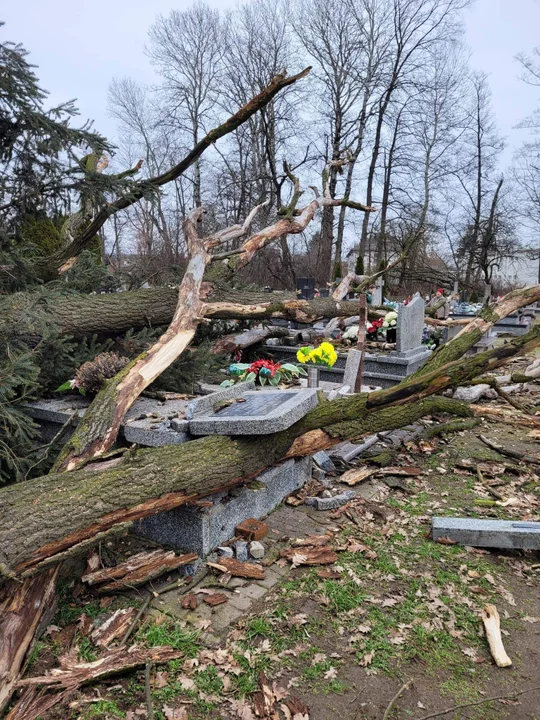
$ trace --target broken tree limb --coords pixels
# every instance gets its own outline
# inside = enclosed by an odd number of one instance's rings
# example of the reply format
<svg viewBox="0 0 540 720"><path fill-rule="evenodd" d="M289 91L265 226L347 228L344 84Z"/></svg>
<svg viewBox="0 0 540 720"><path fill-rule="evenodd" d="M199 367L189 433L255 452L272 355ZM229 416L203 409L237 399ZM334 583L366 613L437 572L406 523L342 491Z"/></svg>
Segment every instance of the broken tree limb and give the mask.
<svg viewBox="0 0 540 720"><path fill-rule="evenodd" d="M494 604L487 604L483 609L481 615L485 630L491 654L498 667L508 667L512 665L512 662L505 650L502 639L500 628L500 617Z"/></svg>
<svg viewBox="0 0 540 720"><path fill-rule="evenodd" d="M211 436L175 446L124 454L117 465L99 471L99 463L91 470L80 469L68 475L50 475L0 489L0 561L6 570L21 574L33 574L54 561L59 555L74 554L99 533L108 533L120 523L126 523L179 506L222 489L233 487L251 479L268 467L288 458L309 455L348 439L359 439L364 435L407 425L429 414L446 412L467 417L472 413L465 404L446 398L429 396L496 367L517 354L530 351L540 343L540 327L505 345L464 360L460 359L426 375L382 391L329 401L322 401L301 420L286 431L268 436L239 437Z"/></svg>
<svg viewBox="0 0 540 720"><path fill-rule="evenodd" d="M46 615L54 606L56 598L55 589L60 565L20 584L11 580L3 593L4 599L0 607L0 712L4 709L14 690L24 663L33 645L36 633Z"/></svg>
<svg viewBox="0 0 540 720"><path fill-rule="evenodd" d="M108 219L119 211L131 206L147 195L181 176L196 162L207 149L221 138L234 131L260 110L270 103L279 92L307 76L312 68L308 67L295 75L288 77L285 72L277 74L263 90L223 123L203 137L181 161L165 172L137 183L127 194L101 208L92 221L64 248L49 258L39 269L41 277L46 280L54 279L58 274L60 268L67 265L87 247Z"/></svg>
<svg viewBox="0 0 540 720"><path fill-rule="evenodd" d="M444 716L450 713L454 713L459 710L488 703L506 699L511 699L532 692L537 692L540 690L540 686L535 686L537 687L528 688L524 690L519 690L512 693L490 697L484 698L480 700L456 705L441 711L436 712L419 718L419 720L433 720L433 718Z"/></svg>
<svg viewBox="0 0 540 720"><path fill-rule="evenodd" d="M263 342L269 338L280 337L286 337L290 331L286 328L274 326L263 327L255 328L235 334L231 334L220 337L215 343L212 349L212 353L217 354L232 354L240 350L240 351L257 344Z"/></svg>
<svg viewBox="0 0 540 720"><path fill-rule="evenodd" d="M438 348L433 354L424 367L419 370L415 375L423 374L426 370L436 369L447 363L462 357L467 350L474 345L492 328L495 323L526 305L531 304L540 300L540 285L535 285L510 292L499 301L483 308L480 314L469 322L452 340Z"/></svg>
<svg viewBox="0 0 540 720"><path fill-rule="evenodd" d="M279 238L289 235L299 234L303 232L311 222L319 209L328 206L346 206L366 213L373 212L375 208L343 198L332 198L328 193L326 184L324 180L327 168L323 172L323 194L319 194L317 188L312 187L316 196L309 204L302 208L296 210L296 205L301 194L299 179L288 170L286 173L294 188L294 192L289 205L279 211L282 217L253 235L245 241L230 262L230 266L233 271L237 272L247 265L260 250ZM218 259L222 258L219 254L213 257Z"/></svg>
<svg viewBox="0 0 540 720"><path fill-rule="evenodd" d="M471 404L469 407L477 417L485 418L485 419L512 425L536 429L540 428L540 418L534 416L517 414L510 410L499 406L487 405L479 405Z"/></svg>
<svg viewBox="0 0 540 720"><path fill-rule="evenodd" d="M445 423L438 423L427 428L419 438L426 440L449 433L459 432L471 429L480 423L480 418L470 418L463 420L456 420Z"/></svg>
<svg viewBox="0 0 540 720"><path fill-rule="evenodd" d="M60 668L55 668L47 675L25 678L18 682L18 687L39 686L54 689L74 689L82 685L94 682L102 678L144 665L149 660L155 663L166 663L181 656L184 651L165 646L155 647L148 649L134 645L127 649L121 647L113 649L107 654L92 662L78 662L76 653L72 653L59 659Z"/></svg>
<svg viewBox="0 0 540 720"><path fill-rule="evenodd" d="M519 451L504 447L501 445L483 435L479 435L479 439L486 445L500 454L532 464L540 465L540 457L519 452Z"/></svg>
<svg viewBox="0 0 540 720"><path fill-rule="evenodd" d="M106 568L84 575L82 580L89 585L101 584L97 591L101 593L113 592L128 588L136 587L165 573L186 565L194 563L198 557L196 553L178 555L173 551L160 550L145 552L133 556L124 562L112 568Z"/></svg>

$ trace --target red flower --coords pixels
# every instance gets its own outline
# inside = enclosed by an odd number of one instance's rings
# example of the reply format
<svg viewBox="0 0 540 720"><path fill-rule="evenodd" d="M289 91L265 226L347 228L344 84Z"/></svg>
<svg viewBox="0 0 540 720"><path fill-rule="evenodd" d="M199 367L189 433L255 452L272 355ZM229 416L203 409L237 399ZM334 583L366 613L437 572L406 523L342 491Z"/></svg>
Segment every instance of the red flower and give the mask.
<svg viewBox="0 0 540 720"><path fill-rule="evenodd" d="M248 369L248 372L253 372L258 374L263 368L269 371L271 377L274 377L275 373L281 368L281 363L275 363L268 360L262 359L253 362Z"/></svg>

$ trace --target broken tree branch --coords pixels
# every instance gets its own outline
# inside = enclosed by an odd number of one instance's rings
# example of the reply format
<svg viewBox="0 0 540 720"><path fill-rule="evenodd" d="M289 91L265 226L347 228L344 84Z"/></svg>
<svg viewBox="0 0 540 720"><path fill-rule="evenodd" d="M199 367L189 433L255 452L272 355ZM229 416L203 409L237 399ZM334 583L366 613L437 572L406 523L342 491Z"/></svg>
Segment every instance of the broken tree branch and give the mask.
<svg viewBox="0 0 540 720"><path fill-rule="evenodd" d="M180 162L162 174L139 182L129 193L102 208L81 233L66 247L48 259L47 264L41 268L41 274L45 280L53 279L58 273L60 268L78 256L89 244L108 219L119 211L127 208L140 200L151 191L155 191L164 185L175 180L187 171L201 156L207 149L221 138L234 131L265 106L281 91L307 76L312 68L308 67L295 75L288 77L285 72L277 74L263 90L223 123L204 136Z"/></svg>
<svg viewBox="0 0 540 720"><path fill-rule="evenodd" d="M504 447L501 445L483 435L478 435L479 439L486 445L500 454L529 463L540 465L540 457L519 452L519 451Z"/></svg>

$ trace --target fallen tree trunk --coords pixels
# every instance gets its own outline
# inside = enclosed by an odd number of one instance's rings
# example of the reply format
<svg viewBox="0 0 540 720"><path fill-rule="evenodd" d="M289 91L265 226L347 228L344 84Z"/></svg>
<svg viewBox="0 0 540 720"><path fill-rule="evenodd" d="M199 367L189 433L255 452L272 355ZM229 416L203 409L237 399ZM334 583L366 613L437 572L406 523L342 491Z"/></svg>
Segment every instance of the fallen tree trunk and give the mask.
<svg viewBox="0 0 540 720"><path fill-rule="evenodd" d="M225 436L210 436L177 446L141 451L70 473L50 475L0 489L0 562L5 574L31 575L68 556L77 554L99 535L103 536L118 526L158 512L179 506L217 491L243 483L286 458L309 455L348 439L358 439L365 434L404 426L434 412L448 412L464 416L472 415L467 405L446 398L429 396L451 386L462 384L480 374L494 369L516 355L530 351L540 343L540 328L533 328L528 334L515 339L506 345L472 357L466 361L459 360L393 388L329 402L324 400L301 420L286 431L266 436L229 437Z"/></svg>
<svg viewBox="0 0 540 720"><path fill-rule="evenodd" d="M178 292L176 288L158 287L132 291L104 294L62 296L45 301L42 296L22 293L8 296L0 301L0 337L13 336L36 343L42 338L42 327L54 327L60 335L68 335L78 338L95 334L106 337L120 335L130 330L168 325L172 320L178 301ZM358 301L334 301L330 298L318 298L311 300L299 300L294 294L251 292L215 287L211 284L202 283L206 288L204 316L213 319L232 319L263 320L282 319L306 323L311 323L323 318L344 317L358 314Z"/></svg>

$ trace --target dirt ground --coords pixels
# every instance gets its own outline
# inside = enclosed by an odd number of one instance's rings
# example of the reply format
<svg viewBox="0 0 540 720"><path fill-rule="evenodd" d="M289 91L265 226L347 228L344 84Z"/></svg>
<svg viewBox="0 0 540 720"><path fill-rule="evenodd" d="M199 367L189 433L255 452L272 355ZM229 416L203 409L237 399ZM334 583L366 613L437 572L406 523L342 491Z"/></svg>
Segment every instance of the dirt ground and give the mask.
<svg viewBox="0 0 540 720"><path fill-rule="evenodd" d="M392 476L365 483L354 502L334 512L317 512L304 506L279 508L268 520L272 530L266 542L268 563L296 537L327 533L339 559L331 565L308 567L277 559L282 576L270 590L226 628L212 634L213 609L206 624L196 627L187 610L171 613L157 605L135 635L136 642L150 646L169 644L183 651L179 658L153 670L149 688L154 720L285 718L320 720L336 717L346 720L420 720L437 715L455 720L540 720L540 635L539 554L534 552L483 550L436 543L428 537L432 515L540 520L540 466L509 459L487 448L477 436L481 433L514 450L540 456L538 432L501 423L485 422L472 430L434 439L409 442L391 461L391 466L417 467L422 472L412 477ZM80 592L80 586L67 579L53 629L36 647L27 675L43 673L74 642L81 658L92 662L100 653L85 634L81 615L92 619L117 607L136 603L140 595L116 596L111 602ZM43 715L41 719L148 718L144 669L82 689ZM479 614L486 603L494 603L500 613L504 645L514 665L498 669L491 658ZM209 575L199 587L220 585L217 576ZM362 457L357 466L370 466L371 461ZM389 709L389 702L405 686L401 695ZM533 407L534 396L520 396ZM511 696L488 702L488 697ZM538 689L512 697L515 692ZM331 480L339 486L339 474Z"/></svg>

